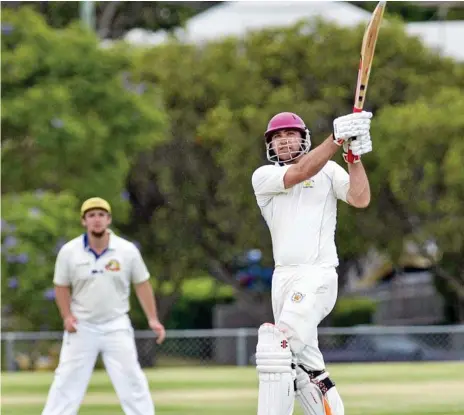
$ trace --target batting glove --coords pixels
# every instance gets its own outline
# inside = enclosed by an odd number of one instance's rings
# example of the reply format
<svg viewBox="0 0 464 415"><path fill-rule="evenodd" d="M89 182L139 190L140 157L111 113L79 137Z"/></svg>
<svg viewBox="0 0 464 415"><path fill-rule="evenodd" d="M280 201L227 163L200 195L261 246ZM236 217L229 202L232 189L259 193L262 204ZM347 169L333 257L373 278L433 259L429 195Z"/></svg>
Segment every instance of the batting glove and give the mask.
<svg viewBox="0 0 464 415"><path fill-rule="evenodd" d="M343 147L344 152L343 155L345 162L350 163L357 163L361 160L361 155L368 153L372 151L372 143L371 139L370 134L366 134L361 136L356 137L356 139L347 141L344 142Z"/></svg>
<svg viewBox="0 0 464 415"><path fill-rule="evenodd" d="M352 137L357 137L369 134L372 115L374 115L370 112L362 111L362 112L350 114L336 118L333 122L333 133L334 141L337 145L342 146L346 140Z"/></svg>

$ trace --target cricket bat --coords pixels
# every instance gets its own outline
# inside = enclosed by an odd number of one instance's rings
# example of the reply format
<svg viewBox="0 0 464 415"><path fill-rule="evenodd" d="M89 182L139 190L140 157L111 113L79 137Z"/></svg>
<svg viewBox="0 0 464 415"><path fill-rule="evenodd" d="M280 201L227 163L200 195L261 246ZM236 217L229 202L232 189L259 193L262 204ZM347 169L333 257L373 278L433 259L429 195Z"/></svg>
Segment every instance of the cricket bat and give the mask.
<svg viewBox="0 0 464 415"><path fill-rule="evenodd" d="M376 45L377 40L384 12L386 5L386 1L380 1L373 12L369 22L364 33L361 51L356 90L354 103L353 112L361 112L363 109L371 69ZM349 162L353 162L355 157L349 149L347 157Z"/></svg>

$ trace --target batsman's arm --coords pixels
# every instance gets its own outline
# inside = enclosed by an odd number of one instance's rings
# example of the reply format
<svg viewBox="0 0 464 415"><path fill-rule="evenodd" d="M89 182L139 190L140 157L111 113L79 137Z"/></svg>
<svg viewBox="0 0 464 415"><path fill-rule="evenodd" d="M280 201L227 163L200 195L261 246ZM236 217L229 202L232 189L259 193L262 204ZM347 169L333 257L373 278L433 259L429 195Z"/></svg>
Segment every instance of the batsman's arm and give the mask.
<svg viewBox="0 0 464 415"><path fill-rule="evenodd" d="M156 307L156 303L152 287L148 280L134 285L136 294L139 301L146 316L147 320L158 320L157 310Z"/></svg>
<svg viewBox="0 0 464 415"><path fill-rule="evenodd" d="M285 190L308 179L318 173L327 163L344 143L348 139L354 136L358 137L368 134L369 132L372 113L363 111L359 113L354 113L336 118L333 122L333 132L324 142L309 153L301 157L300 161L289 168L286 172L284 178L284 182Z"/></svg>
<svg viewBox="0 0 464 415"><path fill-rule="evenodd" d="M334 141L333 135L331 135L325 139L323 143L318 146L309 153L301 157L301 160L296 164L290 166L284 176L284 187L287 189L312 177L319 172L340 148Z"/></svg>
<svg viewBox="0 0 464 415"><path fill-rule="evenodd" d="M362 162L352 164L348 164L348 167L350 183L349 189L347 195L347 202L351 205L358 208L365 208L369 205L371 197L370 188L368 178Z"/></svg>

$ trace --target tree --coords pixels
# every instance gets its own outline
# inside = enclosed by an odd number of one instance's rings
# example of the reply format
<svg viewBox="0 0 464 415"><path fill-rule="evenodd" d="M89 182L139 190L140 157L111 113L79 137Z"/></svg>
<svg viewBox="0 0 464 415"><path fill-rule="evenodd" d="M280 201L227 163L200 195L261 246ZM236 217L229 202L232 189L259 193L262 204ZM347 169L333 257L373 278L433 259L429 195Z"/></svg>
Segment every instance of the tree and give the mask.
<svg viewBox="0 0 464 415"><path fill-rule="evenodd" d="M53 269L56 255L63 244L81 233L79 221L75 219L79 202L73 194L64 192L58 194L42 191L17 194L4 195L2 199L2 281L2 326L14 330L27 330L31 329L58 330L62 328L62 322L55 305L53 285Z"/></svg>
<svg viewBox="0 0 464 415"><path fill-rule="evenodd" d="M53 30L44 23L43 19L28 9L20 9L17 13L7 9L2 16L2 30L9 29L2 37L2 183L2 193L29 191L39 189L58 191L72 189L79 199L99 195L108 199L114 205L118 218L123 222L127 208L127 198L121 196L132 159L141 151L155 145L164 139L165 117L156 98L158 93L154 87L132 84L130 55L119 49L108 50L100 49L96 36L76 25L60 30Z"/></svg>
<svg viewBox="0 0 464 415"><path fill-rule="evenodd" d="M234 286L240 297L249 299L250 314L255 314L259 299L240 289L231 272L232 258L247 249L262 248L270 264L270 237L255 202L250 181L253 170L265 161L262 136L266 123L273 114L285 110L300 113L311 127L315 145L331 132L331 122L336 116L350 112L356 77L357 56L364 28L344 29L318 21L299 24L288 29L266 30L248 36L242 40L227 39L198 47L174 42L141 53L138 68L140 79L160 85L172 125L173 140L149 154L145 153L131 172L129 188L134 195L134 210L140 214L133 218L132 226L138 229L139 237L161 254L161 247L168 247L158 263L168 269L177 257L183 259L174 274L183 275L205 268L217 278ZM407 37L401 25L394 23L384 28L380 37L369 89L367 108L377 113L381 109L422 98L427 100L447 86L464 87L462 66L440 57L423 46L418 39ZM342 205L337 236L342 266L377 244L369 230L372 224L364 213ZM385 183L380 171L372 173L372 186L375 190ZM374 199L371 211L383 212L383 201ZM368 155L366 161L370 171L376 157Z"/></svg>
<svg viewBox="0 0 464 415"><path fill-rule="evenodd" d="M411 103L383 109L379 115L375 125L378 144L375 160L371 160L371 168L381 180L376 190L375 199L384 202L382 210L378 209L372 212L374 216L370 230L371 236L379 245L384 244L390 252L398 254L398 249L404 240L415 242L417 246L422 247L423 254L430 257L426 250L427 243L433 241L441 253L441 260L436 266L437 275L444 279L443 290L452 292L448 297L455 306L457 320L464 321L464 247L463 239L464 231L464 173L462 167L464 163L464 145L462 139L464 131L464 120L459 114L464 114L464 96L462 88L444 88L431 99L421 98ZM430 258L435 262L436 258Z"/></svg>

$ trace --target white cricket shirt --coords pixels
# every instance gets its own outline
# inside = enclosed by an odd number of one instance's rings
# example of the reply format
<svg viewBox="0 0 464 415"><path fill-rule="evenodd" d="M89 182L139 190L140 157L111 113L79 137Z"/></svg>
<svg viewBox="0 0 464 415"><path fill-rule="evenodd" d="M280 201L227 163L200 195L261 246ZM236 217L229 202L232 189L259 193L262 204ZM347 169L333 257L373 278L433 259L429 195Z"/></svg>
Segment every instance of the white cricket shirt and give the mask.
<svg viewBox="0 0 464 415"><path fill-rule="evenodd" d="M288 189L284 187L284 175L290 166L268 165L260 167L253 173L252 182L257 202L263 216L269 228L272 240L275 267L284 266L307 265L338 266L338 259L335 241L335 235L337 208L337 199L346 200L349 184L349 175L342 167L333 161L329 161L315 176Z"/></svg>
<svg viewBox="0 0 464 415"><path fill-rule="evenodd" d="M72 295L71 310L78 320L97 324L107 322L128 313L130 307L129 303L130 287L131 283L140 283L149 279L149 273L140 253L134 244L116 235L110 231L109 246L101 255L97 255L88 245L86 233L70 241L63 246L58 254L55 266L54 283L61 286L70 286Z"/></svg>

